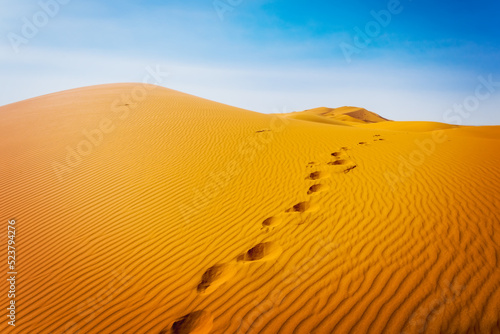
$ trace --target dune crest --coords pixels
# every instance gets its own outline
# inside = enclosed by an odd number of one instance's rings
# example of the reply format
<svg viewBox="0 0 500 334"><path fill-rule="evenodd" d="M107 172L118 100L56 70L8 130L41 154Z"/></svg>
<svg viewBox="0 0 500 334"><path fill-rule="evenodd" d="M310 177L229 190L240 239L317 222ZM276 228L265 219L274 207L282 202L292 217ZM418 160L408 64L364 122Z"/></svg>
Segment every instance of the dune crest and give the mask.
<svg viewBox="0 0 500 334"><path fill-rule="evenodd" d="M351 107L328 108L324 107L319 108L311 109L300 112L296 112L287 114L287 117L322 123L341 125L348 125L351 123L376 123L390 121L377 114L363 108Z"/></svg>

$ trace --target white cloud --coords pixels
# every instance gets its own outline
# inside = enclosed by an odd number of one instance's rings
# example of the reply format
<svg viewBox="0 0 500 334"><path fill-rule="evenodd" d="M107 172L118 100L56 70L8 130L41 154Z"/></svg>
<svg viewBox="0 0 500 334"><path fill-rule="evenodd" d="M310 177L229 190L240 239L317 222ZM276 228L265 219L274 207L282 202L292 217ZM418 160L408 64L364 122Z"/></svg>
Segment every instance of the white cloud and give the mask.
<svg viewBox="0 0 500 334"><path fill-rule="evenodd" d="M335 107L345 105L352 105L364 107L394 120L426 120L443 121L442 116L445 110L474 92L476 82L471 73L431 68L409 68L399 64L386 65L375 61L361 63L355 67L325 67L300 64L279 66L243 67L237 64L197 64L153 58L128 57L99 52L83 52L32 48L30 52L17 56L0 51L0 63L9 64L10 70L2 72L2 82L8 82L0 99L1 105L48 93L95 84L119 82L141 82L144 76L146 67L160 65L171 73L164 86L220 102L251 110L268 113L285 108L291 112L321 106ZM465 120L467 124L500 123L499 115L493 112L495 98L483 104L474 115ZM471 83L470 89L448 90L457 80ZM488 117L480 116L488 113Z"/></svg>
<svg viewBox="0 0 500 334"><path fill-rule="evenodd" d="M103 83L142 81L147 66L162 65L172 73L166 86L217 101L260 112L272 112L277 109L301 110L319 106L355 105L365 107L386 117L398 120L429 120L442 121L443 112L455 103L459 103L473 91L477 82L477 73L440 66L424 65L418 54L410 55L417 46L395 50L392 44L389 49L379 48L367 49L349 65L339 56L338 43L345 38L345 33L335 32L323 37L299 36L300 42L286 35L288 31L252 31L246 26L232 21L252 14L251 4L239 7L231 14L232 19L220 22L210 2L193 10L182 5L170 3L154 9L138 6L137 10L149 10L148 13L129 11L109 14L115 8L107 4L72 2L17 55L8 46L0 47L0 78L3 83L0 105L62 90ZM38 8L37 1L12 1L0 0L6 10L0 13L0 27L20 27L20 17L32 15ZM495 97L482 104L478 112L466 120L469 124L500 123ZM473 53L470 49L455 49L438 52ZM432 48L426 46L424 51L432 55Z"/></svg>

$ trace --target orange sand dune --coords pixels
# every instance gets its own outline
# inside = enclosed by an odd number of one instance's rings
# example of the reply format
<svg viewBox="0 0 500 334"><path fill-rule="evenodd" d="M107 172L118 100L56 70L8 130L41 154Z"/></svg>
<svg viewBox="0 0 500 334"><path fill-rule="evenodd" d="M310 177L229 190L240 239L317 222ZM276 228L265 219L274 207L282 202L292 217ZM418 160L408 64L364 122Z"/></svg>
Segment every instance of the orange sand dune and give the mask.
<svg viewBox="0 0 500 334"><path fill-rule="evenodd" d="M364 123L372 123L385 122L390 120L384 118L377 114L367 110L363 108L351 107L329 108L323 107L311 109L301 112L292 113L291 115L315 115L320 116L324 118L332 119L345 122Z"/></svg>
<svg viewBox="0 0 500 334"><path fill-rule="evenodd" d="M246 111L160 87L137 84L115 84L75 89L0 107L2 222L16 219L17 281L15 329L7 324L7 281L1 284L3 312L0 333L484 333L500 333L500 127L456 127L387 122L371 114L350 109L328 123ZM1 233L1 244L7 245L7 233ZM2 263L7 263L6 249L1 254ZM350 117L343 126L342 115Z"/></svg>

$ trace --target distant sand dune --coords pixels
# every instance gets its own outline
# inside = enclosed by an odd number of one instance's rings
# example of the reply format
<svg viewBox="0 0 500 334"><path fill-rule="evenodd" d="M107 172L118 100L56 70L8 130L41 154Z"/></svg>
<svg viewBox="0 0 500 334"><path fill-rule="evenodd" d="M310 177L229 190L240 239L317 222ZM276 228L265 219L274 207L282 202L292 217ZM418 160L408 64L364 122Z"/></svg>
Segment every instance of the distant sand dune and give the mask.
<svg viewBox="0 0 500 334"><path fill-rule="evenodd" d="M297 112L289 114L286 116L298 119L308 119L314 121L326 123L345 125L352 123L376 123L390 121L377 114L362 108L354 107L326 108L321 106L321 108L311 109L301 112ZM319 120L323 118L323 122Z"/></svg>
<svg viewBox="0 0 500 334"><path fill-rule="evenodd" d="M17 321L15 329L8 328L5 307L0 333L443 333L500 333L500 127L461 127L429 122L394 122L360 108L325 108L287 115L266 115L232 107L160 87L135 84L119 84L88 87L35 98L0 108L0 129L2 221L17 219L18 274ZM1 261L7 262L7 252L1 252ZM1 285L2 291L9 291L5 279ZM1 233L1 243L6 245L6 233Z"/></svg>

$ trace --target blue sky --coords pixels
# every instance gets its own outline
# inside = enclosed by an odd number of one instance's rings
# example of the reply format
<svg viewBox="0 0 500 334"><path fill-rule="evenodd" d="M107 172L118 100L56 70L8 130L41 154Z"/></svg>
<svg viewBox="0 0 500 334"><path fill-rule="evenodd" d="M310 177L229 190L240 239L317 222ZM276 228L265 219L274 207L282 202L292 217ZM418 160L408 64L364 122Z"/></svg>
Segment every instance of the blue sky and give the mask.
<svg viewBox="0 0 500 334"><path fill-rule="evenodd" d="M141 82L146 73L146 68L159 66L170 73L163 86L239 107L266 113L302 110L320 106L335 107L349 105L364 107L394 120L427 120L466 124L500 124L500 56L499 1L466 1L393 0L267 1L262 0L126 1L33 0L15 1L0 0L0 73L2 85L1 105L52 92L95 84L121 82ZM25 25L38 23L37 32L27 36ZM465 114L455 111L465 107ZM477 90L484 92L477 98Z"/></svg>

